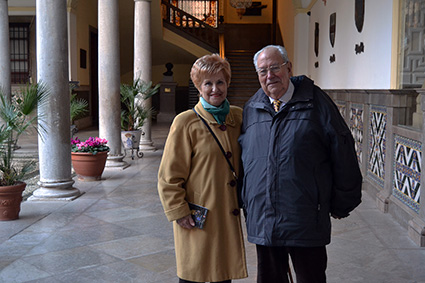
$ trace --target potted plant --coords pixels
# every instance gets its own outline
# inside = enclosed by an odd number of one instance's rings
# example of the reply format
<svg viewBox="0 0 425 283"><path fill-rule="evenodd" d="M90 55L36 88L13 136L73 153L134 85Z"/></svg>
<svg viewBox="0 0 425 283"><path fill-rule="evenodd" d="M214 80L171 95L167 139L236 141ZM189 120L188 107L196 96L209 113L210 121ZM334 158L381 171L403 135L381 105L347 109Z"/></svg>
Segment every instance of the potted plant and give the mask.
<svg viewBox="0 0 425 283"><path fill-rule="evenodd" d="M41 83L24 86L21 90L21 94L13 94L9 100L0 89L0 220L13 220L19 218L20 206L22 199L22 194L27 184L23 181L35 166L35 161L26 161L19 163L14 160L14 152L15 146L20 136L32 126L37 132L36 121L39 117L38 125L41 130L45 129L42 118L35 113L39 103L44 103L48 94L47 88ZM39 134L43 133L38 131Z"/></svg>
<svg viewBox="0 0 425 283"><path fill-rule="evenodd" d="M77 175L78 179L82 181L95 181L100 180L106 163L107 155L109 148L106 144L108 140L97 137L90 137L86 140L82 142L77 137L71 140L71 157L72 163L74 170Z"/></svg>
<svg viewBox="0 0 425 283"><path fill-rule="evenodd" d="M73 92L73 89L77 87L77 84L73 83L70 83L70 106L71 128L71 136L72 138L76 132L77 134L78 130L78 129L76 125L74 124L75 120L76 120L82 117L88 112L88 104L87 100L81 98L77 98L77 94Z"/></svg>
<svg viewBox="0 0 425 283"><path fill-rule="evenodd" d="M139 79L135 79L132 85L126 84L121 84L120 88L121 100L121 126L122 132L121 136L124 147L124 149L138 149L141 135L143 134L141 129L146 119L151 116L153 111L152 108L147 109L143 104L143 101L151 97L158 92L160 85L158 84L154 86L152 82L145 82Z"/></svg>

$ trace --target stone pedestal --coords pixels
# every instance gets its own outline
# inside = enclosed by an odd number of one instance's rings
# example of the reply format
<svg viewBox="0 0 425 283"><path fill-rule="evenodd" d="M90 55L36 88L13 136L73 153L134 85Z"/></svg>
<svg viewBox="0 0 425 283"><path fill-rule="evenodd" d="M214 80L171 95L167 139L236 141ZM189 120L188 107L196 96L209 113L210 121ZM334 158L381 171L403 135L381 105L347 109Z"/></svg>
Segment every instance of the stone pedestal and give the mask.
<svg viewBox="0 0 425 283"><path fill-rule="evenodd" d="M412 239L418 246L422 247L425 247L425 222L419 218L415 218L409 221L408 234L411 240Z"/></svg>
<svg viewBox="0 0 425 283"><path fill-rule="evenodd" d="M160 83L160 93L159 91L160 99L160 110L157 116L157 121L160 122L172 122L172 121L176 115L175 109L175 105L176 89L177 83L173 81L173 76L164 76L162 81Z"/></svg>
<svg viewBox="0 0 425 283"><path fill-rule="evenodd" d="M71 180L66 182L38 182L38 186L42 187L34 191L32 196L28 198L28 201L70 201L75 199L82 194L78 189L72 187L75 181Z"/></svg>
<svg viewBox="0 0 425 283"><path fill-rule="evenodd" d="M377 193L376 198L376 205L377 207L381 212L388 213L389 205L389 198L385 196L380 193Z"/></svg>
<svg viewBox="0 0 425 283"><path fill-rule="evenodd" d="M123 170L129 167L131 165L126 162L123 161L124 155L121 155L117 156L108 156L105 166L106 168L110 169L114 169Z"/></svg>
<svg viewBox="0 0 425 283"><path fill-rule="evenodd" d="M419 94L416 99L416 109L414 113L413 114L413 121L412 126L419 129L422 129L423 117L423 113L421 105L421 94Z"/></svg>

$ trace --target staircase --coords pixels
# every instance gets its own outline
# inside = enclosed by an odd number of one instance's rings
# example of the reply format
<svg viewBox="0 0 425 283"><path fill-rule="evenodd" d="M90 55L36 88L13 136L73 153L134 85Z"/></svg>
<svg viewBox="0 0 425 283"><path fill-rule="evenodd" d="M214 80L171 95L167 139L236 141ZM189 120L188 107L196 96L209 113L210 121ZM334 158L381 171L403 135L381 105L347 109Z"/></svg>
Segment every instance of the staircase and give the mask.
<svg viewBox="0 0 425 283"><path fill-rule="evenodd" d="M226 56L231 66L232 75L231 80L230 86L228 90L228 99L231 104L243 107L246 102L260 87L260 86L253 62L253 56L256 51L238 50L234 50L226 52Z"/></svg>
<svg viewBox="0 0 425 283"><path fill-rule="evenodd" d="M199 100L199 95L198 97L199 92L198 91L194 85L192 80L190 78L189 82L189 86L188 91L189 92L188 97L188 107L189 109L194 107L197 103Z"/></svg>
<svg viewBox="0 0 425 283"><path fill-rule="evenodd" d="M231 66L232 75L230 85L228 91L228 99L231 104L242 107L249 99L260 87L253 63L253 56L255 52L265 45L271 43L271 24L245 24L241 25L235 24L221 24L219 28L214 28L193 16L169 3L169 0L162 0L163 14L163 27L179 35L213 53L218 53L219 49L219 34L224 34L224 39L226 48L225 55ZM197 90L190 81L188 91L188 109L193 107L199 99ZM256 37L256 41L251 39ZM240 50L241 47L245 49Z"/></svg>
<svg viewBox="0 0 425 283"><path fill-rule="evenodd" d="M167 1L170 0L161 0L162 9L163 27L189 40L207 50L211 52L217 53L219 46L219 32L217 28L213 28L207 23L198 19L194 16L176 7Z"/></svg>
<svg viewBox="0 0 425 283"><path fill-rule="evenodd" d="M226 57L231 66L231 73L232 71L231 82L228 91L228 99L231 105L235 105L243 108L244 105L249 99L260 87L260 86L253 62L253 56L256 51L234 50L226 53ZM189 83L189 108L192 108L198 101L198 92L191 80Z"/></svg>

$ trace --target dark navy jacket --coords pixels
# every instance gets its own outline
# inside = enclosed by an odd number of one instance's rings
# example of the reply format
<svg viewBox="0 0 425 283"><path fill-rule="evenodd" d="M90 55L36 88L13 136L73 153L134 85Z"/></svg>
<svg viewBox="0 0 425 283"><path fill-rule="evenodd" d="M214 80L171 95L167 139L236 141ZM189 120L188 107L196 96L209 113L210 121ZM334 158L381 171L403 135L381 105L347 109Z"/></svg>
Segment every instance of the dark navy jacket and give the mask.
<svg viewBox="0 0 425 283"><path fill-rule="evenodd" d="M323 246L329 244L331 231L330 213L340 217L346 217L361 201L362 176L359 168L352 135L336 106L328 96L306 76L290 78L295 87L292 99L275 115L269 99L261 88L244 106L242 131L239 139L242 149L242 158L244 173L241 196L246 215L248 239L252 243L268 246L293 246L306 247Z"/></svg>

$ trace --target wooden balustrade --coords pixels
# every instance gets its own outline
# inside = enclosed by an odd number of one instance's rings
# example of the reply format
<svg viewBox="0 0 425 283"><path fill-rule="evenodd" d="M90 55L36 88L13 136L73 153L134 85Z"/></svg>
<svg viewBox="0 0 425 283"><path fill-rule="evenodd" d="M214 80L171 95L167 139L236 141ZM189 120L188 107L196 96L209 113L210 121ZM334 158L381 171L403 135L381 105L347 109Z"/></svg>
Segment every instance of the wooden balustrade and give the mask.
<svg viewBox="0 0 425 283"><path fill-rule="evenodd" d="M194 37L198 42L199 40L201 46L213 52L217 52L219 48L219 33L218 29L212 27L206 22L202 21L190 14L182 10L171 4L166 0L162 0L162 15L163 23L165 27L190 40L193 41ZM191 36L192 38L188 38L187 36Z"/></svg>

